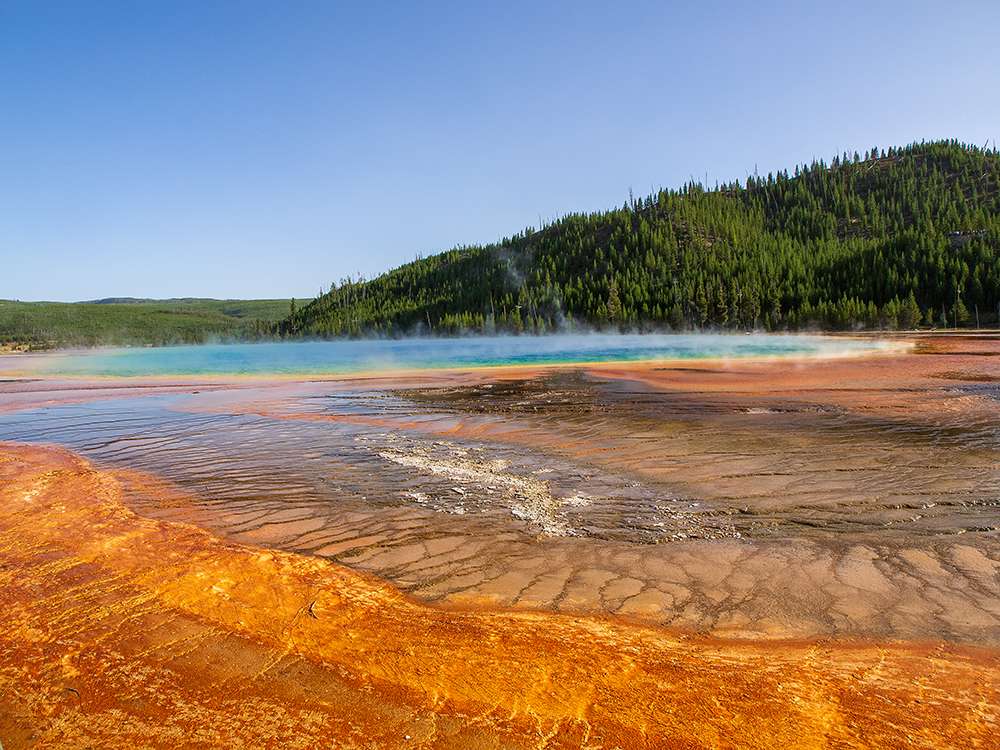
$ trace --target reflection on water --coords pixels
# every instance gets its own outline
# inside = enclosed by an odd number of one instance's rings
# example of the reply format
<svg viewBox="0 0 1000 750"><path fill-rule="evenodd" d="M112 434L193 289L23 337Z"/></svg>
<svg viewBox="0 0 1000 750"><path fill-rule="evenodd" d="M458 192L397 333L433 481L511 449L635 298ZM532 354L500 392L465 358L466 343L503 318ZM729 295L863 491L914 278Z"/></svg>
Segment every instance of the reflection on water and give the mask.
<svg viewBox="0 0 1000 750"><path fill-rule="evenodd" d="M731 367L652 367L614 375L591 368L520 377L480 375L459 384L415 387L383 381L368 386L317 382L303 386L102 401L9 412L0 416L0 435L7 440L58 442L105 466L155 473L183 488L187 496L146 495L141 513L200 523L244 542L322 556L386 578L420 599L451 604L490 602L514 607L617 613L677 627L737 636L847 634L1000 644L1000 578L997 392L991 373L943 357L941 368L920 357L933 385L876 385L861 389L792 364Z"/></svg>
<svg viewBox="0 0 1000 750"><path fill-rule="evenodd" d="M639 543L655 543L691 537L737 536L722 513L610 468L503 440L438 439L432 431L449 416L436 409L420 414L424 405L391 393L347 392L281 405L290 412L331 419L283 420L253 414L189 412L180 407L178 396L141 398L13 412L0 418L6 439L34 442L52 439L102 464L155 473L192 491L198 499L182 512L228 533L264 536L308 553L329 553L328 537L318 529L357 521L355 514L371 514L378 525L405 517L411 530L459 521L464 528L479 525L491 531L508 528L528 538L555 536L591 537ZM425 419L408 429L391 421Z"/></svg>

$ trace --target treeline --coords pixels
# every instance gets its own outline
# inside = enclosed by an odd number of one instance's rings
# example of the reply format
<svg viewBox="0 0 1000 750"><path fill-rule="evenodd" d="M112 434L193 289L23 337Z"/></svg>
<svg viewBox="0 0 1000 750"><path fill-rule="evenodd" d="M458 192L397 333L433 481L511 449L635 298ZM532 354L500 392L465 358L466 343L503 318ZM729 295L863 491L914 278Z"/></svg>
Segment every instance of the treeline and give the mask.
<svg viewBox="0 0 1000 750"><path fill-rule="evenodd" d="M1000 153L951 141L941 141L844 155L778 173L708 188L696 182L625 203L621 208L599 213L570 215L539 229L528 229L494 245L462 247L400 267L372 280L344 279L283 321L277 329L283 337L328 337L470 332L541 333L583 326L643 330L766 329L891 329L924 326L996 326L1000 315Z"/></svg>
<svg viewBox="0 0 1000 750"><path fill-rule="evenodd" d="M263 340L280 337L279 321L290 314L292 300L224 300L202 299L144 300L122 299L75 303L0 301L0 346L28 350L77 347L199 344L211 341L234 342Z"/></svg>

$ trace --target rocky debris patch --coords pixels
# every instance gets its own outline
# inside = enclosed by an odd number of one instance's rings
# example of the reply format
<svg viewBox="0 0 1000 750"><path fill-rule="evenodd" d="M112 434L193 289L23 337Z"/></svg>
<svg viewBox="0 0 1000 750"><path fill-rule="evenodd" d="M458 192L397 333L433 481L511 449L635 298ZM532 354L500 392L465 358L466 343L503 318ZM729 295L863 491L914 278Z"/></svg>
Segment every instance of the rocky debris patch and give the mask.
<svg viewBox="0 0 1000 750"><path fill-rule="evenodd" d="M740 534L728 520L728 515L703 506L698 502L663 496L663 490L642 485L620 476L595 476L585 471L572 472L568 467L536 466L533 462L493 457L490 448L481 444L464 444L443 440L428 440L396 433L355 436L357 447L395 465L407 467L443 481L401 494L410 501L428 509L456 515L497 513L497 509L528 524L543 536L588 536L647 544L690 539L740 538ZM587 492L578 483L600 492Z"/></svg>

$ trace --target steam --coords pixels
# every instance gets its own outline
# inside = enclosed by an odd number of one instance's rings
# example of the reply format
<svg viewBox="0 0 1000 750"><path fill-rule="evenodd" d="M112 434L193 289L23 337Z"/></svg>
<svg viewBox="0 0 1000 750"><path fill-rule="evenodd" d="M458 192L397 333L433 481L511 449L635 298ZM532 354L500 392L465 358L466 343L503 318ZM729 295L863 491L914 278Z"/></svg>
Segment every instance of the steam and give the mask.
<svg viewBox="0 0 1000 750"><path fill-rule="evenodd" d="M468 337L452 339L423 339L331 341L134 349L109 349L36 355L13 355L0 360L0 371L48 375L130 377L169 376L338 376L432 369L463 369L492 366L557 365L608 362L675 361L775 357L830 358L899 351L913 345L892 340L788 334L577 334L571 335Z"/></svg>

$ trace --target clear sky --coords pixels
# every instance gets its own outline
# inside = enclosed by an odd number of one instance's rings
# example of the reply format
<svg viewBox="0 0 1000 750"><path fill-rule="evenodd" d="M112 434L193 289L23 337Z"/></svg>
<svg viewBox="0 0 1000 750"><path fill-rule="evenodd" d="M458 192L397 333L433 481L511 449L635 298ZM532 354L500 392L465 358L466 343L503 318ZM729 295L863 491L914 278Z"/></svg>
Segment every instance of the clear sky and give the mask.
<svg viewBox="0 0 1000 750"><path fill-rule="evenodd" d="M464 244L489 243L565 213L607 209L661 187L678 188L692 178L714 184L854 151L949 137L981 146L1000 138L1000 3L995 0L820 2L736 1L521 2L168 0L0 0L0 299L75 301L108 297L310 298L348 274L370 277L414 259Z"/></svg>

